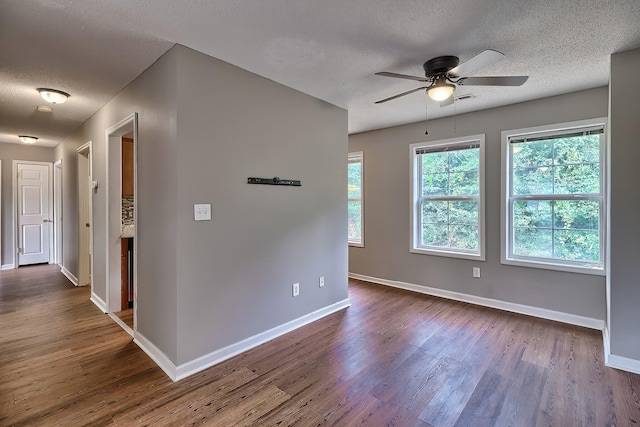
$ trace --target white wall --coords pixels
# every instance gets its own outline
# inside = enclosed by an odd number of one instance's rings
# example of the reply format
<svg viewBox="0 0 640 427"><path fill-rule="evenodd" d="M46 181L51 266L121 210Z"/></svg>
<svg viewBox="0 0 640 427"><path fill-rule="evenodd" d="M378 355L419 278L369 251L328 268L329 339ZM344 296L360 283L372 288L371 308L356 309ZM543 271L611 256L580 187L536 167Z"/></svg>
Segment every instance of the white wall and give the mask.
<svg viewBox="0 0 640 427"><path fill-rule="evenodd" d="M441 119L428 121L429 135L425 136L425 122L353 135L349 137L349 150L364 152L365 230L365 248L349 247L349 271L357 274L498 300L595 319L603 323L606 311L604 277L504 265L500 263L501 131L607 116L607 87L590 90ZM409 145L418 142L443 139L485 133L486 141L485 192L486 196L486 261L482 262L409 253L410 241L410 178ZM472 266L481 267L481 279L472 278Z"/></svg>

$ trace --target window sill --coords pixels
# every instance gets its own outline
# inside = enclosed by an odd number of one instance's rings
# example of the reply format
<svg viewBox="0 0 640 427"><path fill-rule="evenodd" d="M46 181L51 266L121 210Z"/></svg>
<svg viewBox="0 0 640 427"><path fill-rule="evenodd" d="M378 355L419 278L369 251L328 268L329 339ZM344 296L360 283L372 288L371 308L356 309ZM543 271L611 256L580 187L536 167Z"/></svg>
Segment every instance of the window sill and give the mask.
<svg viewBox="0 0 640 427"><path fill-rule="evenodd" d="M593 267L584 267L578 266L536 261L506 258L501 259L501 264L532 268L544 269L551 270L574 273L601 276L606 276L605 268Z"/></svg>
<svg viewBox="0 0 640 427"><path fill-rule="evenodd" d="M348 242L348 246L351 247L365 248L364 243L362 243Z"/></svg>
<svg viewBox="0 0 640 427"><path fill-rule="evenodd" d="M428 249L416 248L411 248L409 253L412 253L424 255L428 255L445 257L463 259L478 261L485 261L485 258L483 254L478 254L459 252L455 252L443 250Z"/></svg>

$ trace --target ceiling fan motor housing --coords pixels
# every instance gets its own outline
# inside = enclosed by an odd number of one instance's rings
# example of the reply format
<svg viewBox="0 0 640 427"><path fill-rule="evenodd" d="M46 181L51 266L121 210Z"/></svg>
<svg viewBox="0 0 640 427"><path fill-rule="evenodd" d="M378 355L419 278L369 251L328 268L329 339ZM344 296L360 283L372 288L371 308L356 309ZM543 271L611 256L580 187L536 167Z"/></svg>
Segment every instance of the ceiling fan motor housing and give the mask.
<svg viewBox="0 0 640 427"><path fill-rule="evenodd" d="M429 60L422 65L424 69L426 77L435 77L446 74L452 69L458 66L459 62L459 58L455 56L441 56Z"/></svg>

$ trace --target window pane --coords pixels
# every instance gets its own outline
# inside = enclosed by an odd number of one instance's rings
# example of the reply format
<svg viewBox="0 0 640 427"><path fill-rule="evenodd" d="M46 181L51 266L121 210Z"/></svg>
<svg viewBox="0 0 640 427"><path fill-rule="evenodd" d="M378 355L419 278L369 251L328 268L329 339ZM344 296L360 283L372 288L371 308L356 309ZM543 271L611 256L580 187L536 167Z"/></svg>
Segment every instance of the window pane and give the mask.
<svg viewBox="0 0 640 427"><path fill-rule="evenodd" d="M478 169L472 171L458 172L451 173L449 176L450 195L479 195L479 182Z"/></svg>
<svg viewBox="0 0 640 427"><path fill-rule="evenodd" d="M577 193L590 194L596 194L600 192L600 171L599 164L571 164L564 166L559 166L555 167L555 194L572 194Z"/></svg>
<svg viewBox="0 0 640 427"><path fill-rule="evenodd" d="M592 230L599 230L599 201L581 201L563 200L555 202L554 215L554 228L559 229Z"/></svg>
<svg viewBox="0 0 640 427"><path fill-rule="evenodd" d="M422 175L422 196L443 196L448 194L448 189L449 177L448 173L441 173L437 174L432 174Z"/></svg>
<svg viewBox="0 0 640 427"><path fill-rule="evenodd" d="M348 198L361 198L361 173L362 167L361 163L348 163Z"/></svg>
<svg viewBox="0 0 640 427"><path fill-rule="evenodd" d="M549 201L516 201L513 205L513 223L515 227L522 228L552 228L552 203Z"/></svg>
<svg viewBox="0 0 640 427"><path fill-rule="evenodd" d="M541 167L539 168L515 169L513 179L513 194L516 195L541 194L553 194L553 167Z"/></svg>
<svg viewBox="0 0 640 427"><path fill-rule="evenodd" d="M420 246L448 247L448 230L449 226L446 224L431 224L427 223L422 225L422 232Z"/></svg>
<svg viewBox="0 0 640 427"><path fill-rule="evenodd" d="M422 206L422 224L430 223L447 224L449 220L448 219L448 201L423 201Z"/></svg>
<svg viewBox="0 0 640 427"><path fill-rule="evenodd" d="M454 172L465 172L477 170L479 166L479 148L473 149L458 150L449 152L449 171Z"/></svg>
<svg viewBox="0 0 640 427"><path fill-rule="evenodd" d="M361 201L348 201L348 240L352 241L361 242Z"/></svg>
<svg viewBox="0 0 640 427"><path fill-rule="evenodd" d="M600 244L598 231L586 230L556 230L554 234L555 245L555 257L560 259L598 262L600 259Z"/></svg>
<svg viewBox="0 0 640 427"><path fill-rule="evenodd" d="M478 226L452 225L450 231L450 247L461 249L474 250L478 250Z"/></svg>
<svg viewBox="0 0 640 427"><path fill-rule="evenodd" d="M423 154L419 155L422 167L423 174L439 173L448 172L448 152L437 152L433 153Z"/></svg>
<svg viewBox="0 0 640 427"><path fill-rule="evenodd" d="M513 168L535 168L547 165L552 165L553 161L553 144L552 140L546 140L542 141L515 143L510 144L512 152L513 164Z"/></svg>
<svg viewBox="0 0 640 427"><path fill-rule="evenodd" d="M599 163L600 151L600 137L597 135L563 138L554 140L554 161L556 164L575 163Z"/></svg>
<svg viewBox="0 0 640 427"><path fill-rule="evenodd" d="M479 219L478 214L478 203L473 201L451 201L449 204L449 222L453 224L472 225L477 228Z"/></svg>
<svg viewBox="0 0 640 427"><path fill-rule="evenodd" d="M553 254L552 237L552 230L548 229L526 228L514 228L514 246L513 251L514 255L533 257L551 258Z"/></svg>

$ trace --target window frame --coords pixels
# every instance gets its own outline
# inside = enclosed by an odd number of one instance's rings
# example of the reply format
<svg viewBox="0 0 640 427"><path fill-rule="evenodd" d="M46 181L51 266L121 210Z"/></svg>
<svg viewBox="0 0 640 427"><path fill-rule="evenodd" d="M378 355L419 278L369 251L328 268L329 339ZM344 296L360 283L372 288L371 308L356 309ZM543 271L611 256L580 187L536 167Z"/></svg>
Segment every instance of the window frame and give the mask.
<svg viewBox="0 0 640 427"><path fill-rule="evenodd" d="M481 261L485 261L485 166L485 133L467 136L416 143L410 145L410 253L430 255ZM418 163L419 155L415 153L422 148L434 149L463 146L470 143L478 144L479 152L478 179L478 252L473 252L460 249L420 246L421 224L422 217L421 212L421 201L427 198L421 195L421 168ZM441 200L465 200L474 199L474 197L464 196L452 196L450 197L437 197Z"/></svg>
<svg viewBox="0 0 640 427"><path fill-rule="evenodd" d="M606 254L607 202L607 179L608 125L606 117L591 119L502 131L501 140L501 264L544 269L594 275L605 276L607 263ZM602 126L603 131L600 135L599 160L600 175L599 179L600 191L597 195L585 193L569 194L527 195L513 196L513 184L512 180L513 162L510 147L510 140L520 137L532 137L557 135L559 139L564 135L574 132L584 131ZM522 200L570 200L599 201L599 253L601 261L599 266L581 261L566 260L513 255L513 202Z"/></svg>
<svg viewBox="0 0 640 427"><path fill-rule="evenodd" d="M348 165L354 163L360 163L360 198L350 198L347 194L347 207L350 202L359 201L361 206L360 213L360 240L350 240L347 234L348 241L348 245L354 247L365 247L364 235L365 231L364 222L364 151L348 152Z"/></svg>

